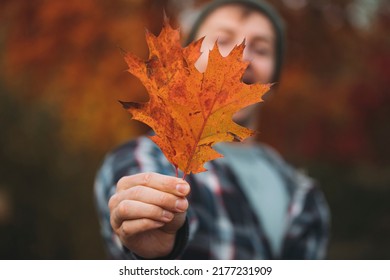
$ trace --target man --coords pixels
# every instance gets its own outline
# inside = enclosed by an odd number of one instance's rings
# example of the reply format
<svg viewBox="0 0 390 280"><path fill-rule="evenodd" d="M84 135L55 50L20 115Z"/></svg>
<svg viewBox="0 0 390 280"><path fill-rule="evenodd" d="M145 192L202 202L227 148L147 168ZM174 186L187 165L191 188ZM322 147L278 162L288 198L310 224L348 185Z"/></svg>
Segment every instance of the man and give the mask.
<svg viewBox="0 0 390 280"><path fill-rule="evenodd" d="M269 147L250 140L244 143L220 144L215 148L226 157L207 163L207 172L189 175L186 181L175 177L173 168L156 145L146 137L140 137L121 146L107 156L96 180L95 191L102 230L111 258L145 259L307 259L324 258L328 239L329 212L323 195L313 181L292 169ZM189 41L206 35L202 48L206 52L195 65L201 72L206 68L208 51L217 39L221 52L225 55L245 38L246 46L243 59L251 62L243 77L244 83L264 83L278 81L283 47L283 26L276 12L264 2L255 0L229 1L214 1L202 11L189 36ZM237 122L255 129L257 105L239 111L234 118Z"/></svg>

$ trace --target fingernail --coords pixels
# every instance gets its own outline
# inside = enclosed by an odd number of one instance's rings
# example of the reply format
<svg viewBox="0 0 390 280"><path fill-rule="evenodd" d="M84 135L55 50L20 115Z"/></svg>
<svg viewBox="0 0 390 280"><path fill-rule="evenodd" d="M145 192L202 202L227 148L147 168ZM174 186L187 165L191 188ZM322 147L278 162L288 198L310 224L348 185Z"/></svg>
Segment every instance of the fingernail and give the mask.
<svg viewBox="0 0 390 280"><path fill-rule="evenodd" d="M176 185L176 189L179 193L183 194L187 194L189 187L189 185L184 183L181 183Z"/></svg>
<svg viewBox="0 0 390 280"><path fill-rule="evenodd" d="M178 199L176 202L176 209L180 211L185 211L187 209L188 205L188 203L186 199Z"/></svg>
<svg viewBox="0 0 390 280"><path fill-rule="evenodd" d="M163 211L162 215L164 220L169 221L174 217L174 214L168 211L164 210Z"/></svg>

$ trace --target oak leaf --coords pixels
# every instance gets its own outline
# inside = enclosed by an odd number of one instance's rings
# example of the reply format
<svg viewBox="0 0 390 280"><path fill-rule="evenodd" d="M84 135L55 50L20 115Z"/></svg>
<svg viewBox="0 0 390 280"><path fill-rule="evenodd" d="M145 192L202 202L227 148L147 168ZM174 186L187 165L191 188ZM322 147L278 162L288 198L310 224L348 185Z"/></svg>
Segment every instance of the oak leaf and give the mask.
<svg viewBox="0 0 390 280"><path fill-rule="evenodd" d="M147 31L146 38L149 49L149 57L145 62L131 53L125 53L125 60L129 67L128 71L139 79L147 89L150 99L145 103L121 102L124 107L132 114L132 118L146 124L152 128L157 135L150 137L160 148L166 157L175 167L177 172L178 168L186 174L205 171L204 163L222 156L211 147L216 143L223 141L240 141L254 134L252 130L238 125L232 120L233 114L245 107L262 101L261 96L270 89L270 84L245 84L241 80L248 63L242 60L244 43L237 46L224 58L220 53L216 44L210 52L207 68L203 74L195 68L195 63L200 55L200 49L203 39L193 42L185 48L181 48L179 32L173 28L166 22L161 32L157 37Z"/></svg>

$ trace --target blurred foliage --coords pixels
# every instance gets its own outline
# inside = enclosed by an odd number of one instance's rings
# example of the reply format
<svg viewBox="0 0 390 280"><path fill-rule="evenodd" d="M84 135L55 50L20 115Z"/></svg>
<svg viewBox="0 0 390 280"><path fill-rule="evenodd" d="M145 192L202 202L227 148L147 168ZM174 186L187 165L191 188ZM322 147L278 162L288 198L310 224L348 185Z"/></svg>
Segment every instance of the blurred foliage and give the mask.
<svg viewBox="0 0 390 280"><path fill-rule="evenodd" d="M390 127L386 124L390 118L390 111L386 109L390 99L389 91L390 63L390 37L386 35L390 11L385 15L378 14L375 26L368 33L355 29L346 23L334 26L327 21L323 11L319 9L317 2L309 2L308 6L303 10L284 14L288 27L288 50L285 72L278 91L265 107L265 119L263 123L264 138L274 144L287 156L296 160L322 160L352 164L360 160L382 165L390 163L390 150L387 143L390 136ZM347 10L349 1L338 1L344 4L338 7L339 11ZM346 15L340 14L340 21L347 20Z"/></svg>
<svg viewBox="0 0 390 280"><path fill-rule="evenodd" d="M130 121L127 113L122 110L117 100L145 100L145 92L140 83L128 73L119 48L130 50L140 56L147 57L144 36L145 26L155 34L161 29L163 7L171 14L176 13L167 0L91 0L79 1L39 0L33 1L3 0L0 14L0 258L23 259L99 259L105 257L93 203L93 182L96 171L105 153L120 143L145 132L145 127ZM387 30L390 23L390 6L388 1L375 0L378 6L370 15L369 21L359 23L358 11L362 0L305 1L285 0L271 1L284 16L288 27L288 52L282 79L277 88L262 107L259 139L274 146L293 164L304 169L320 182L327 197L332 211L332 239L329 258L366 259L390 258L390 222L390 174L390 113L389 107L390 69L390 38ZM186 1L195 5L203 1Z"/></svg>
<svg viewBox="0 0 390 280"><path fill-rule="evenodd" d="M59 140L59 130L61 126L61 122L57 116L58 107L50 103L30 101L28 104L15 98L16 93L0 87L0 117L0 128L4 133L0 139L0 188L10 197L8 218L0 224L0 258L46 259L51 258L91 258L102 253L99 239L94 232L99 230L94 216L91 186L99 157L86 150L75 153L68 153L66 148Z"/></svg>

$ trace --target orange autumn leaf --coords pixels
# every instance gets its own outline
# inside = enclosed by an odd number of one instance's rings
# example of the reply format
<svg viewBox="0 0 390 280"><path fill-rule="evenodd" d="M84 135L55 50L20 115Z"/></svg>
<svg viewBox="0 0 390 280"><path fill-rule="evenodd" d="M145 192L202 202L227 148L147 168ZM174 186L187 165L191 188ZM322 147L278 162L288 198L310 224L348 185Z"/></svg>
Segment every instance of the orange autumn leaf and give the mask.
<svg viewBox="0 0 390 280"><path fill-rule="evenodd" d="M178 169L182 170L186 174L205 171L204 163L223 156L211 148L215 143L226 141L240 141L254 134L252 130L238 125L232 120L233 114L245 107L262 101L261 96L270 89L270 84L258 84L246 85L241 79L248 64L242 60L244 43L236 46L227 57L222 57L216 45L210 52L207 70L203 73L199 72L194 65L200 54L202 39L192 43L185 48L181 48L179 31L171 28L166 22L158 37L146 31L146 39L149 49L149 58L144 61L130 53L125 53L125 60L129 67L128 71L139 79L145 85L151 99L145 103L121 102L126 109L132 114L132 118L146 124L152 128L157 135L150 137L160 148L168 160Z"/></svg>

